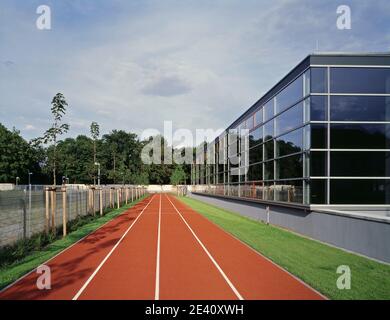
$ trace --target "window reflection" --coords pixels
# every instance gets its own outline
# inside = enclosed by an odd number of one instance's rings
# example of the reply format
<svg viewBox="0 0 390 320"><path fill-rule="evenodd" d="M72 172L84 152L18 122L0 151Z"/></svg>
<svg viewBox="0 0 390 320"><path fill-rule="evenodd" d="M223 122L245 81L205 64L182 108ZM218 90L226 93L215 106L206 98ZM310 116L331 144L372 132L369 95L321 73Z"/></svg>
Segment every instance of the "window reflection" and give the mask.
<svg viewBox="0 0 390 320"><path fill-rule="evenodd" d="M262 115L262 110L260 110L256 112L255 115L255 121L254 125L257 126L261 124L263 120L261 119L263 118Z"/></svg>
<svg viewBox="0 0 390 320"><path fill-rule="evenodd" d="M248 170L248 175L247 173L248 181L257 181L262 180L262 165L261 163L259 164L251 165Z"/></svg>
<svg viewBox="0 0 390 320"><path fill-rule="evenodd" d="M301 76L298 78L292 83L284 89L277 95L275 100L276 102L276 113L277 113L281 112L289 107L303 98L303 76Z"/></svg>
<svg viewBox="0 0 390 320"><path fill-rule="evenodd" d="M259 162L261 162L263 157L263 145L259 145L249 150L249 163L252 164Z"/></svg>
<svg viewBox="0 0 390 320"><path fill-rule="evenodd" d="M278 201L293 203L303 203L303 182L298 180L299 181L289 181L277 182L275 186L275 200Z"/></svg>
<svg viewBox="0 0 390 320"><path fill-rule="evenodd" d="M303 147L303 129L299 129L289 133L278 138L276 144L276 156L281 157L279 156L284 156L289 154L301 152Z"/></svg>
<svg viewBox="0 0 390 320"><path fill-rule="evenodd" d="M264 163L264 180L270 180L274 179L274 163L273 161L269 161Z"/></svg>
<svg viewBox="0 0 390 320"><path fill-rule="evenodd" d="M276 135L279 135L285 132L302 125L303 123L303 103L300 103L286 111L277 117L276 117L275 121L276 125Z"/></svg>
<svg viewBox="0 0 390 320"><path fill-rule="evenodd" d="M313 121L326 121L327 119L327 113L328 113L327 109L328 97L326 96L311 96L310 99L310 120Z"/></svg>
<svg viewBox="0 0 390 320"><path fill-rule="evenodd" d="M293 155L295 156L291 156L279 159L276 162L276 179L302 178L303 176L303 161L302 155Z"/></svg>
<svg viewBox="0 0 390 320"><path fill-rule="evenodd" d="M250 147L256 146L258 144L262 142L262 135L263 137L262 130L264 128L260 127L250 133L249 138L249 143Z"/></svg>
<svg viewBox="0 0 390 320"><path fill-rule="evenodd" d="M266 141L272 138L273 138L274 134L274 121L272 120L268 122L264 125L264 141Z"/></svg>
<svg viewBox="0 0 390 320"><path fill-rule="evenodd" d="M390 180L380 179L367 179L363 180L353 179L332 179L330 186L330 200L332 204L390 204Z"/></svg>
<svg viewBox="0 0 390 320"><path fill-rule="evenodd" d="M274 99L271 99L270 101L265 104L263 108L264 112L264 122L268 121L270 119L274 116Z"/></svg>
<svg viewBox="0 0 390 320"><path fill-rule="evenodd" d="M340 149L388 149L390 146L390 126L387 124L331 124L331 129L330 133L331 141L331 148Z"/></svg>
<svg viewBox="0 0 390 320"><path fill-rule="evenodd" d="M390 69L386 68L331 68L330 72L331 78L330 77L331 85L331 93L361 93L384 94L390 93Z"/></svg>
<svg viewBox="0 0 390 320"><path fill-rule="evenodd" d="M274 158L274 140L267 142L264 145L264 160L269 160Z"/></svg>
<svg viewBox="0 0 390 320"><path fill-rule="evenodd" d="M327 152L319 151L311 151L310 154L310 176L317 177L323 177L327 176L327 159L328 155Z"/></svg>
<svg viewBox="0 0 390 320"><path fill-rule="evenodd" d="M390 152L374 151L356 151L340 152L331 152L331 176L372 177L390 177Z"/></svg>
<svg viewBox="0 0 390 320"><path fill-rule="evenodd" d="M325 124L312 124L311 127L311 148L318 149L323 149L327 148L327 125Z"/></svg>
<svg viewBox="0 0 390 320"><path fill-rule="evenodd" d="M332 121L390 121L390 97L370 96L331 96L330 112Z"/></svg>
<svg viewBox="0 0 390 320"><path fill-rule="evenodd" d="M313 93L327 93L328 90L327 87L328 82L327 77L327 68L311 68L311 83L310 85L312 94Z"/></svg>
<svg viewBox="0 0 390 320"><path fill-rule="evenodd" d="M326 204L327 202L327 180L323 179L319 180L320 179L312 179L309 184L310 192L310 200L312 204Z"/></svg>

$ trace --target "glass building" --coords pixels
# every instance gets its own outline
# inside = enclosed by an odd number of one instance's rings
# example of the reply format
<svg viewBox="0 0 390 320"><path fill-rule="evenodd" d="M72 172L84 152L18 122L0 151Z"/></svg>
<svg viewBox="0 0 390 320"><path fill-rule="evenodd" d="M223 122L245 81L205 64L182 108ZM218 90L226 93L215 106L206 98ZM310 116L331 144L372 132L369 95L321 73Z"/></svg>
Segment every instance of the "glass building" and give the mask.
<svg viewBox="0 0 390 320"><path fill-rule="evenodd" d="M197 155L197 164L193 165L192 176L193 191L227 197L245 198L266 203L286 204L295 206L354 207L385 207L390 204L390 54L314 54L307 57L241 116L228 127L224 133L202 149ZM227 136L227 132L234 131L239 135L241 129L250 130L246 144L237 144L236 140ZM246 156L247 160L244 166L231 160ZM215 164L207 164L211 158Z"/></svg>

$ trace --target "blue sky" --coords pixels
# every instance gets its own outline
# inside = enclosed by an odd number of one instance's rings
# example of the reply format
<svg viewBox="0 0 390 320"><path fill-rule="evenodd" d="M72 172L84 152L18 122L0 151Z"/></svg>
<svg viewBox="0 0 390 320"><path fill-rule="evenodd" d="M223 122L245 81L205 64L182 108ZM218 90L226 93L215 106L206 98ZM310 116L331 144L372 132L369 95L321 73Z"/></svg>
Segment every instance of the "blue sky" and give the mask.
<svg viewBox="0 0 390 320"><path fill-rule="evenodd" d="M0 7L0 122L11 128L15 126L28 139L39 136L50 124L50 102L55 93L63 92L69 103L69 111L65 119L71 124L70 136L88 133L91 121L99 122L103 133L117 128L138 133L147 128L162 129L163 120L173 120L175 128L224 128L249 107L307 55L315 51L317 42L321 51L390 51L390 0L327 1L311 0L277 0L273 1L249 0L199 0L195 1L175 0L136 1L124 0L2 0ZM41 31L36 28L36 8L41 4L49 5L52 11L52 31ZM352 12L352 30L338 30L336 26L338 5L350 5Z"/></svg>

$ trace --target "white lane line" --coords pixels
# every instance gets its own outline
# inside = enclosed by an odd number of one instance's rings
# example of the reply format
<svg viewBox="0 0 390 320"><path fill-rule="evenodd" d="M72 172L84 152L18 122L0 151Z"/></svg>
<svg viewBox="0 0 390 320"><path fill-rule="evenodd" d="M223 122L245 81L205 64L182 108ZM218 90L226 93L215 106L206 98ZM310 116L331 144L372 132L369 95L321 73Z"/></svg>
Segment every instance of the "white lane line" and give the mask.
<svg viewBox="0 0 390 320"><path fill-rule="evenodd" d="M106 256L88 279L77 293L72 299L73 300L77 300L86 288L88 285L93 279L104 264L119 245L128 233L138 220L154 198L154 195L151 199L143 209L141 212L129 227L115 245Z"/></svg>
<svg viewBox="0 0 390 320"><path fill-rule="evenodd" d="M130 210L136 208L134 207L137 203L132 206L116 216L112 219L109 220L99 227L90 233L84 236L69 246L59 252L41 264L42 265L46 265L53 260L70 249L84 240L88 237L91 236L107 225L114 220L130 211ZM0 295L11 287L15 285L28 276L34 272L36 272L37 268L33 269L16 280L2 289L0 291Z"/></svg>
<svg viewBox="0 0 390 320"><path fill-rule="evenodd" d="M158 231L157 247L156 264L156 271L155 290L155 300L159 300L159 295L160 275L160 243L161 223L161 193L160 195L159 212Z"/></svg>
<svg viewBox="0 0 390 320"><path fill-rule="evenodd" d="M166 196L169 202L171 203L175 210L179 215L191 232L200 245L206 253L215 266L227 283L239 300L244 300L244 299L238 291L230 280L216 261L201 241L190 226L182 215L173 203L169 198L170 197Z"/></svg>

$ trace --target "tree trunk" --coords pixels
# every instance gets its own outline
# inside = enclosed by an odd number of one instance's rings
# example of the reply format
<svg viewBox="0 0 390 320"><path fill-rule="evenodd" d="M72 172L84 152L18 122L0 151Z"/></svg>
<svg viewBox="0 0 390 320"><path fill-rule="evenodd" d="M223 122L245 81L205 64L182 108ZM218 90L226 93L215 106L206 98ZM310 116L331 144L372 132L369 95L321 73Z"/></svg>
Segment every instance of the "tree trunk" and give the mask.
<svg viewBox="0 0 390 320"><path fill-rule="evenodd" d="M54 147L53 164L53 185L55 188L56 184L56 138L54 141Z"/></svg>
<svg viewBox="0 0 390 320"><path fill-rule="evenodd" d="M95 186L96 184L96 164L95 166L96 160L96 140L94 140L93 145L94 150L93 151L93 163L94 167L93 174L93 182Z"/></svg>

